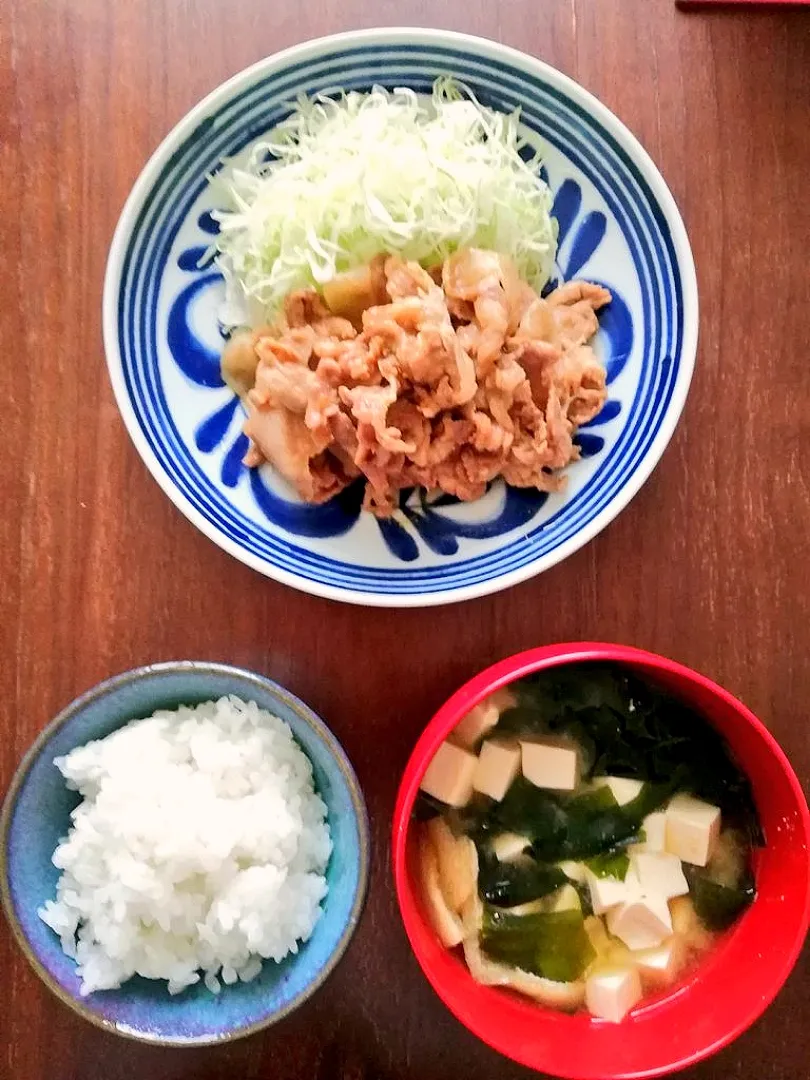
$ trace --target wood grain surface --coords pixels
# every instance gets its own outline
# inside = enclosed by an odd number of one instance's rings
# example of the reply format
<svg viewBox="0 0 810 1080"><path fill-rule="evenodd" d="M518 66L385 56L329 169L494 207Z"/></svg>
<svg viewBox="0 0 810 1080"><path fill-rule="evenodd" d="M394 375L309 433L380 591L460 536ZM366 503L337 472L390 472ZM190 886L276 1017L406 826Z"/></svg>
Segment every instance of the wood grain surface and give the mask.
<svg viewBox="0 0 810 1080"><path fill-rule="evenodd" d="M273 0L0 0L0 446L0 794L36 732L70 699L104 677L141 663L170 658L224 659L268 674L298 693L328 720L355 763L373 819L374 863L368 908L350 951L325 988L292 1019L251 1039L216 1049L172 1051L133 1044L98 1031L61 1006L32 974L0 922L0 1077L4 1080L334 1080L515 1080L532 1075L483 1047L444 1009L418 970L400 925L388 865L388 829L398 778L417 735L432 712L458 684L495 659L535 644L588 637L629 643L660 651L710 674L743 699L774 730L806 785L810 776L810 620L808 613L810 322L810 13L797 11L685 13L670 0L314 0L301 7ZM109 241L123 201L150 151L191 106L220 81L267 54L312 36L379 23L462 29L528 50L580 81L627 123L657 161L684 214L696 257L701 297L701 336L695 380L679 430L653 477L617 522L563 565L503 595L425 613L354 609L308 597L264 579L221 552L176 511L142 466L117 413L104 364L100 325L101 284ZM810 1074L810 964L806 952L781 995L755 1027L717 1057L683 1074L686 1080L806 1080Z"/></svg>

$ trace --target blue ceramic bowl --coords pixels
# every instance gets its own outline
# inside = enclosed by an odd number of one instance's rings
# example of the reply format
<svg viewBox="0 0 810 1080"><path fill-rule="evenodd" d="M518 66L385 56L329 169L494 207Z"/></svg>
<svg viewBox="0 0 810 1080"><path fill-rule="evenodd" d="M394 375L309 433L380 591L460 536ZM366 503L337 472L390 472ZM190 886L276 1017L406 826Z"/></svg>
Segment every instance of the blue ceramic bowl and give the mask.
<svg viewBox="0 0 810 1080"><path fill-rule="evenodd" d="M103 682L72 703L45 728L23 760L11 784L0 817L0 894L11 929L35 971L59 998L81 1016L110 1031L144 1041L169 1045L201 1045L243 1037L271 1024L301 1005L326 979L343 954L360 919L368 882L369 836L365 804L354 773L341 746L319 718L285 689L257 674L220 664L185 661L142 667ZM70 813L80 798L68 790L52 759L90 740L104 737L133 718L146 717L157 709L197 703L231 693L257 703L285 720L313 765L316 787L327 805L334 850L327 870L328 894L312 938L281 965L266 960L261 975L248 984L236 983L215 996L199 985L171 998L164 983L134 977L119 989L80 997L75 963L63 953L58 938L37 916L37 909L54 894L59 873L50 860L59 840L68 832Z"/></svg>
<svg viewBox="0 0 810 1080"><path fill-rule="evenodd" d="M695 359L698 322L697 283L689 242L674 200L656 167L628 129L590 94L551 67L497 43L438 30L379 28L308 42L262 61L216 89L178 124L148 162L126 203L111 246L104 291L104 344L115 397L134 444L161 487L187 517L222 548L264 574L317 595L369 605L420 606L465 600L511 586L561 561L597 534L625 507L653 470L673 433L685 400ZM206 180L226 156L238 154L288 115L297 95L341 88L368 91L374 83L426 92L438 75L452 74L469 87L483 104L505 112L520 108L526 138L544 145L543 165L560 231L555 279L582 277L608 286L614 299L601 316L595 347L606 368L609 397L603 409L575 438L582 458L567 469L567 489L552 495L495 483L480 501L461 504L448 497L429 503L416 491L403 493L397 513L383 521L361 511L362 488L354 485L323 506L307 506L269 465L249 470L241 462L247 447L242 406L220 375L222 279L208 251L216 232L217 195Z"/></svg>

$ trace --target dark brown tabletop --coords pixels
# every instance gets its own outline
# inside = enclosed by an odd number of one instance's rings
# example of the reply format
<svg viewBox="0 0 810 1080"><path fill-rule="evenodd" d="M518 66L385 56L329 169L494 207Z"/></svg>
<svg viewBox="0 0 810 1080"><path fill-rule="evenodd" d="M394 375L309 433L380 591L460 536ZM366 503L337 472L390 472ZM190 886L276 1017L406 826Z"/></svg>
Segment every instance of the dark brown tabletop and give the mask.
<svg viewBox="0 0 810 1080"><path fill-rule="evenodd" d="M743 699L776 733L806 786L810 775L810 619L808 611L810 308L810 10L684 12L668 0L318 0L303 5L257 0L0 0L0 341L0 440L0 794L35 733L72 697L108 675L154 659L201 658L229 661L271 675L310 703L342 739L366 792L373 828L373 871L367 911L348 954L326 986L297 1015L264 1033L222 1048L182 1051L139 1046L94 1029L57 1002L29 969L0 921L0 1077L4 1080L426 1080L530 1077L480 1044L442 1006L416 966L399 921L388 863L388 831L398 777L422 725L453 688L493 660L535 644L585 638L631 643L665 653L710 675ZM105 370L100 329L101 285L108 245L123 200L151 150L190 107L219 82L257 59L308 37L378 24L439 26L487 36L531 52L580 81L634 130L661 169L685 216L697 264L702 309L696 376L679 430L652 478L617 522L565 563L504 595L426 612L361 609L310 598L263 578L220 551L179 513L151 479L124 431ZM683 1075L686 1080L806 1080L810 1075L810 965L807 950L774 1006L736 1044Z"/></svg>

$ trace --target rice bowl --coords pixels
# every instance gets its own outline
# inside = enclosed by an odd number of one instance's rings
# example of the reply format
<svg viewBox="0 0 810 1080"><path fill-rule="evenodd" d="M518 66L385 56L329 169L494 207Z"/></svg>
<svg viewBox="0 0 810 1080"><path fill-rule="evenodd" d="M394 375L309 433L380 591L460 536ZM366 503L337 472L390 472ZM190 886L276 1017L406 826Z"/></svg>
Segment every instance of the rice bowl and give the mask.
<svg viewBox="0 0 810 1080"><path fill-rule="evenodd" d="M288 691L260 675L218 663L179 661L138 668L104 681L70 704L41 732L16 771L0 812L0 898L13 937L36 973L55 996L82 1018L116 1035L166 1046L206 1045L240 1038L267 1027L297 1008L325 983L345 952L359 922L366 896L370 855L368 819L360 787L344 751L321 719ZM215 995L201 979L174 996L167 993L166 981L134 975L120 987L83 995L76 961L64 953L60 939L36 912L55 896L60 870L52 862L53 853L68 832L80 795L69 790L54 761L89 742L105 738L135 717L216 700L231 694L250 701L288 724L295 740L311 763L314 787L326 807L332 849L324 875L328 889L310 937L279 962L267 961L250 981L237 980Z"/></svg>

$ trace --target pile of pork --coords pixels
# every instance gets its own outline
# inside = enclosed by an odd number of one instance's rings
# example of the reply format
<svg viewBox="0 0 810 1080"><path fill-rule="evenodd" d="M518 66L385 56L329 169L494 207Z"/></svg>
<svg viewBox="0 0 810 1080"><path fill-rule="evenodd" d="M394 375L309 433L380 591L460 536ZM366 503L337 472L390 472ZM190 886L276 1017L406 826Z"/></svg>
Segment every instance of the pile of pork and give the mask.
<svg viewBox="0 0 810 1080"><path fill-rule="evenodd" d="M251 441L246 464L271 463L307 503L323 503L360 477L366 478L364 508L384 517L399 507L400 491L417 486L466 500L478 499L497 476L512 485L554 492L566 482L560 470L579 455L573 440L577 427L596 416L606 399L605 372L589 343L598 326L595 312L612 299L608 290L579 280L566 283L542 299L523 281L508 260L489 250L465 249L429 271L395 257L379 257L361 271L341 276L323 289L293 292L274 325L234 334L222 355L225 380L242 394L248 417L244 428Z"/></svg>

